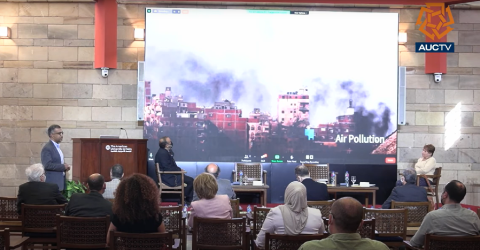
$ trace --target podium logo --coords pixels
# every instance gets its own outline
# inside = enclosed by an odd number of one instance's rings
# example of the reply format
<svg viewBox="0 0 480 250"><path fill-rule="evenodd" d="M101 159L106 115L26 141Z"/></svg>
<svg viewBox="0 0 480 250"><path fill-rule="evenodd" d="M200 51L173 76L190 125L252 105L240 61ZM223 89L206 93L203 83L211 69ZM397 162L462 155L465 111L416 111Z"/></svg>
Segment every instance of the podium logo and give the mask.
<svg viewBox="0 0 480 250"><path fill-rule="evenodd" d="M433 40L435 40L435 38L440 39L454 29L450 25L454 24L454 21L450 7L445 8L445 3L426 3L426 7L422 7L416 22L416 26L421 24L419 30L428 37ZM436 17L437 15L440 20L436 23L432 22L432 17ZM431 28L432 32L431 33L426 30L426 26L427 27ZM421 20L425 12L426 16L423 22ZM433 7L440 7L440 10L436 11ZM447 28L442 31L440 31L444 28Z"/></svg>
<svg viewBox="0 0 480 250"><path fill-rule="evenodd" d="M106 145L105 148L108 152L111 148L110 145Z"/></svg>

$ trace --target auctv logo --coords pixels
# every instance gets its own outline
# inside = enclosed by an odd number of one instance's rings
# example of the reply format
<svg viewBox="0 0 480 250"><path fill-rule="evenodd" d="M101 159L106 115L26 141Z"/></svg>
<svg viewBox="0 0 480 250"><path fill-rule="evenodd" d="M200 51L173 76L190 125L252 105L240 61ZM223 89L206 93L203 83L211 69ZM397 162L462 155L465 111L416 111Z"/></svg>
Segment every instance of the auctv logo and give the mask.
<svg viewBox="0 0 480 250"><path fill-rule="evenodd" d="M419 30L429 38L434 41L437 39L441 39L454 29L450 25L454 24L454 21L450 7L445 8L445 3L427 3L426 6L428 7L422 7L416 22L416 25L421 25ZM417 42L414 50L418 53L454 53L454 43L436 42ZM425 13L425 17L422 23L422 18ZM427 28L430 28L431 32L427 31Z"/></svg>

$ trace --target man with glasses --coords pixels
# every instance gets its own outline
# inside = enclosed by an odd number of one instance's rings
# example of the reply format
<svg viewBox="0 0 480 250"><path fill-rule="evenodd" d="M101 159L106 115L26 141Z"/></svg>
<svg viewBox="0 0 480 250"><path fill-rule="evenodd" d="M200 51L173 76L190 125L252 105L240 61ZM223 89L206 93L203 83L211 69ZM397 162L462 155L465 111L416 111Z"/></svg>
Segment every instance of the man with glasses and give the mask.
<svg viewBox="0 0 480 250"><path fill-rule="evenodd" d="M25 171L26 175L29 181L19 186L17 200L17 205L18 213L21 214L21 204L46 205L54 205L68 203L64 196L60 193L56 184L48 183L45 182L47 177L45 175L45 171L41 164L35 164L28 167Z"/></svg>
<svg viewBox="0 0 480 250"><path fill-rule="evenodd" d="M54 124L48 128L47 133L50 139L43 147L41 153L41 161L44 167L46 176L47 182L57 184L60 191L63 191L65 186L65 172L70 170L70 166L64 162L64 156L62 151L60 148L60 144L63 139L63 131L59 125Z"/></svg>

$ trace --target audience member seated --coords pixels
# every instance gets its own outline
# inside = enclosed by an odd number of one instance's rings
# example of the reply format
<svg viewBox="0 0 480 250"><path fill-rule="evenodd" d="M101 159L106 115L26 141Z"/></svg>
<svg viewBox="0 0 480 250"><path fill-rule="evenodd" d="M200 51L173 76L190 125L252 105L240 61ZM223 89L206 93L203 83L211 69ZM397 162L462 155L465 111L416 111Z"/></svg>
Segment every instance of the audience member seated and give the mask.
<svg viewBox="0 0 480 250"><path fill-rule="evenodd" d="M212 174L216 179L218 187L217 195L227 195L230 199L234 199L236 198L236 194L233 190L230 180L224 179L219 178L220 170L220 169L216 164L212 163L211 163L205 167L205 172L208 173ZM199 200L199 199L194 189L194 192L193 201Z"/></svg>
<svg viewBox="0 0 480 250"><path fill-rule="evenodd" d="M111 180L110 182L106 182L106 187L103 196L106 199L114 199L115 197L115 192L117 188L117 187L124 175L123 168L123 166L119 164L115 164L111 169L110 174Z"/></svg>
<svg viewBox="0 0 480 250"><path fill-rule="evenodd" d="M393 189L391 195L387 199L382 206L383 209L390 209L392 200L400 202L426 202L428 201L426 189L422 187L416 186L416 182L417 174L414 169L406 169L403 173L404 179L403 186L398 186Z"/></svg>
<svg viewBox="0 0 480 250"><path fill-rule="evenodd" d="M325 230L322 217L320 210L307 207L307 192L305 187L301 182L294 181L288 185L285 191L285 204L272 208L268 214L256 239L255 242L258 247L263 249L265 244L265 233L278 234L296 235L301 234L322 234Z"/></svg>
<svg viewBox="0 0 480 250"><path fill-rule="evenodd" d="M435 147L431 144L430 144L423 146L422 157L418 159L417 163L415 165L415 169L418 175L433 175L435 170L436 165L436 161L433 157L434 151L435 153ZM420 178L419 185L422 186L427 186L427 182L426 182L425 178ZM433 182L429 180L431 185Z"/></svg>
<svg viewBox="0 0 480 250"><path fill-rule="evenodd" d="M425 217L420 227L410 241L410 245L417 247L423 246L426 234L430 234L450 236L470 236L479 235L480 231L480 220L476 213L470 210L463 208L460 204L466 194L466 188L462 182L455 180L453 180L446 185L441 196L441 202L443 206L440 209L429 212Z"/></svg>
<svg viewBox="0 0 480 250"><path fill-rule="evenodd" d="M69 202L66 207L65 215L69 216L84 217L104 217L108 214L111 218L113 214L112 209L112 204L102 196L105 190L105 186L104 177L100 174L97 173L90 176L87 181L87 185L90 191L88 194L80 193L76 193L72 195Z"/></svg>
<svg viewBox="0 0 480 250"><path fill-rule="evenodd" d="M179 168L173 158L174 154L172 150L173 144L169 137L166 136L159 139L159 147L160 147L155 156L155 164L160 164L160 171L182 171L183 169ZM181 185L181 175L177 174L162 174L160 181L164 184L170 187L176 187ZM185 189L184 187L185 195L185 203L189 206L193 199L193 178L184 174L184 181Z"/></svg>
<svg viewBox="0 0 480 250"><path fill-rule="evenodd" d="M53 183L46 183L45 171L42 164L33 164L25 170L26 175L28 179L28 182L21 185L19 187L17 199L17 210L20 215L21 211L21 204L44 205L52 205L63 204L67 203L66 198L60 193L58 185Z"/></svg>
<svg viewBox="0 0 480 250"><path fill-rule="evenodd" d="M326 184L320 183L310 178L310 174L308 168L303 165L299 166L295 168L295 173L297 180L303 184L306 188L307 192L307 201L324 201L329 200L328 188L327 188Z"/></svg>
<svg viewBox="0 0 480 250"><path fill-rule="evenodd" d="M217 182L215 178L212 174L206 173L202 173L195 178L193 185L195 191L200 199L191 203L190 215L188 219L188 225L191 229L193 226L193 217L207 218L228 219L232 219L233 213L230 202L230 198L226 195L216 195L218 190Z"/></svg>
<svg viewBox="0 0 480 250"><path fill-rule="evenodd" d="M160 211L159 189L151 178L145 175L137 173L121 181L117 188L116 195L113 206L113 214L108 232L115 231L130 233L149 233L160 232L162 233L166 231ZM107 235L107 243L109 240L109 232Z"/></svg>
<svg viewBox="0 0 480 250"><path fill-rule="evenodd" d="M328 228L331 235L325 239L306 242L298 249L301 250L328 249L345 249L368 250L390 250L384 243L366 238L361 238L361 237L357 230L362 224L363 210L362 204L355 199L348 197L343 198L339 199L333 203L331 212L329 216L329 223Z"/></svg>

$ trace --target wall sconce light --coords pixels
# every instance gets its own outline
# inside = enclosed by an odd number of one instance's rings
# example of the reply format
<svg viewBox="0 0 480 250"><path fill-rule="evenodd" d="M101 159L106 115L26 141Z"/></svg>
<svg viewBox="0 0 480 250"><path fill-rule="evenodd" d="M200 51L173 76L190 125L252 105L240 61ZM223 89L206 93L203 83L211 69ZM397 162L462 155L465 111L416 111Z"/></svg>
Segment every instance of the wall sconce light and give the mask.
<svg viewBox="0 0 480 250"><path fill-rule="evenodd" d="M9 27L0 27L0 38L7 38L7 39L11 37L11 31Z"/></svg>
<svg viewBox="0 0 480 250"><path fill-rule="evenodd" d="M402 32L398 34L398 40L399 44L405 44L407 41L407 33L403 32Z"/></svg>
<svg viewBox="0 0 480 250"><path fill-rule="evenodd" d="M134 40L144 40L145 38L145 30L143 29L139 29L135 28L134 31Z"/></svg>

